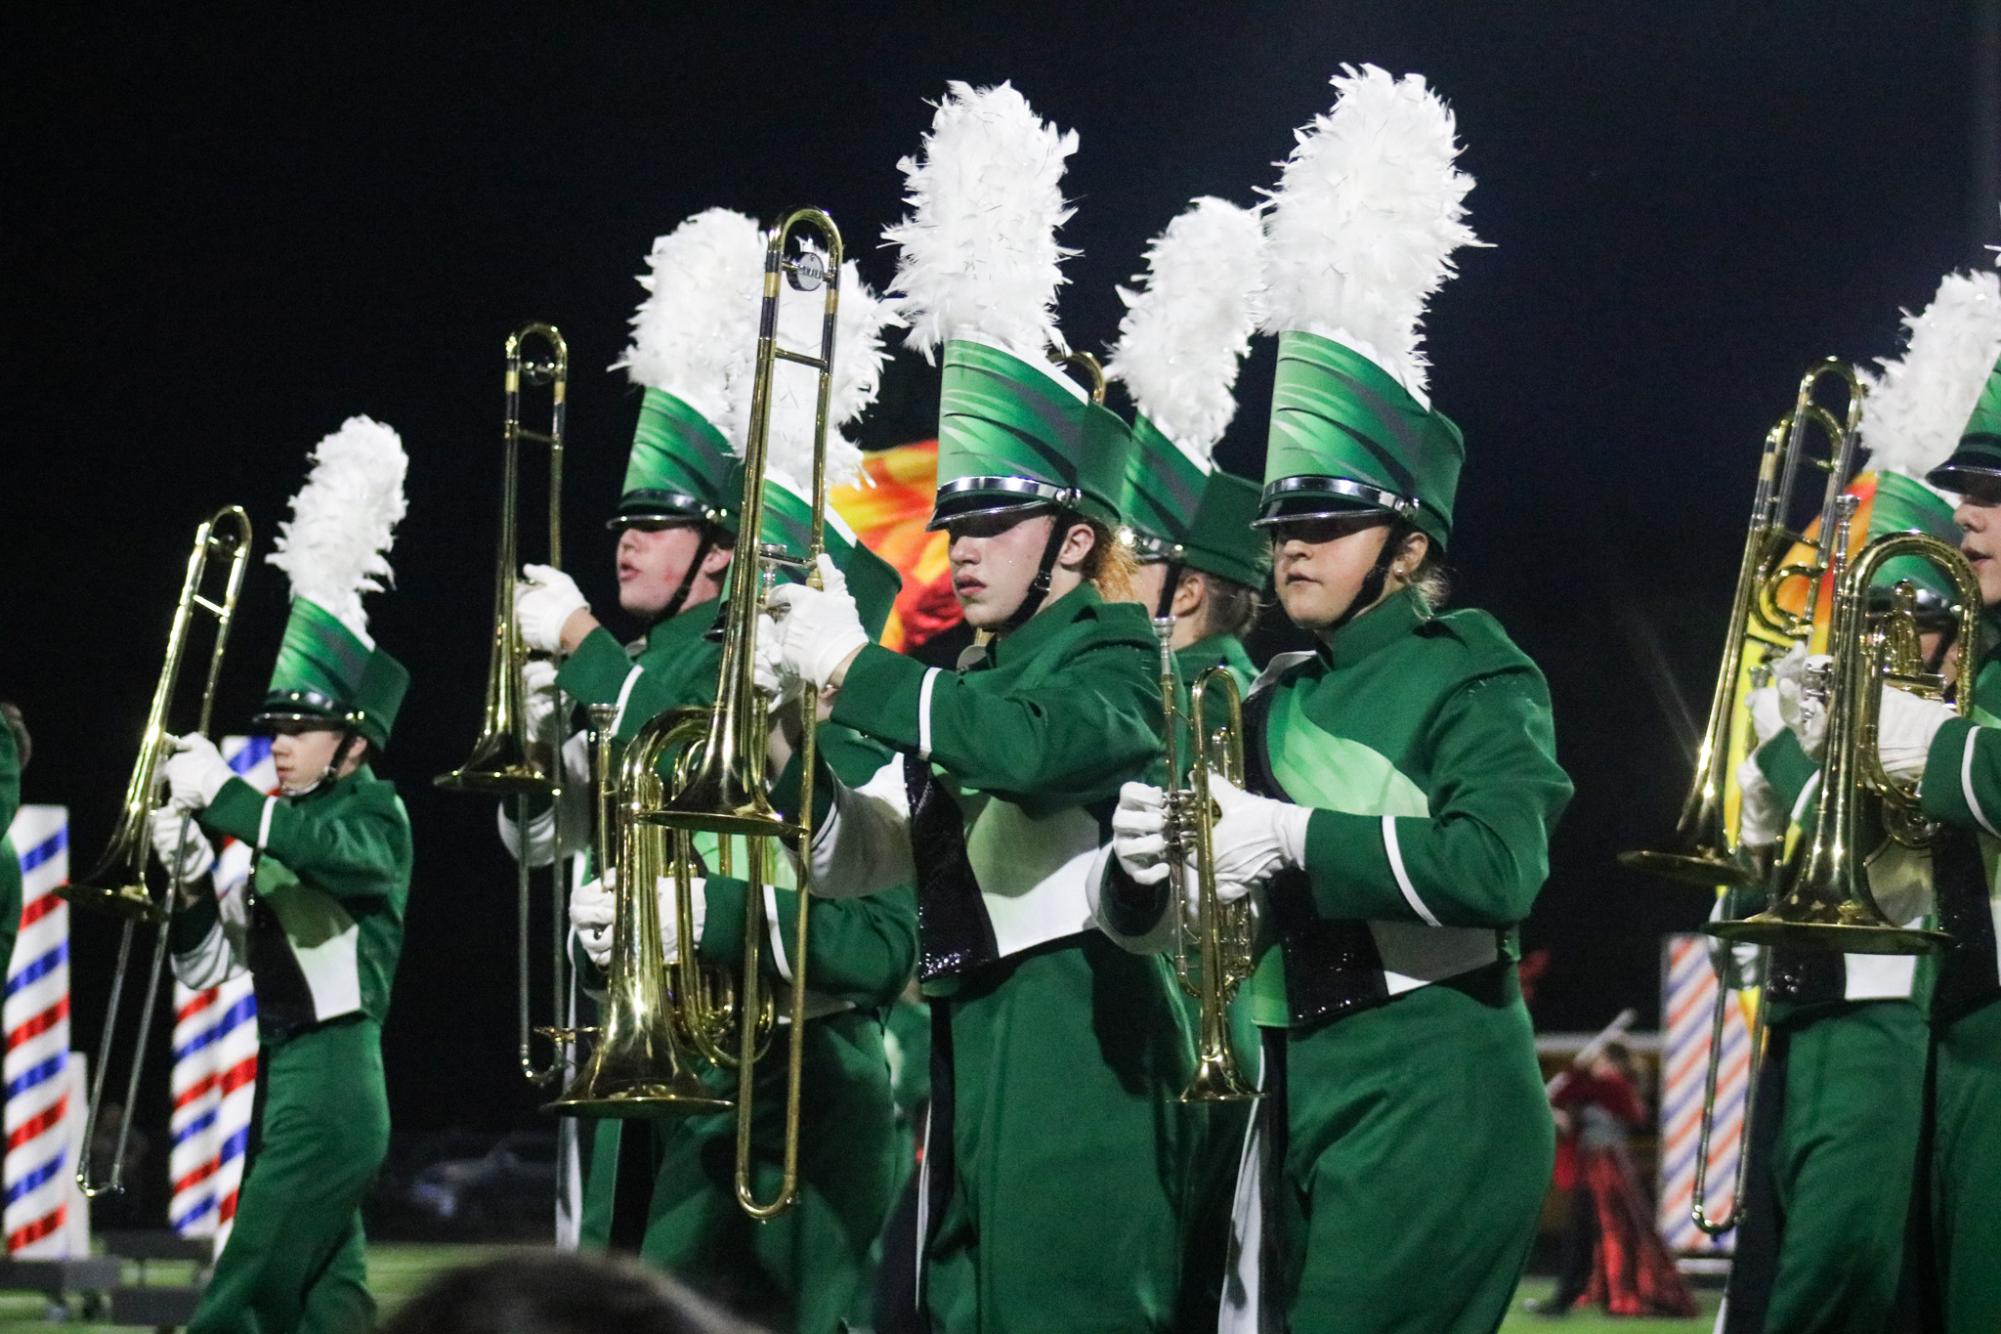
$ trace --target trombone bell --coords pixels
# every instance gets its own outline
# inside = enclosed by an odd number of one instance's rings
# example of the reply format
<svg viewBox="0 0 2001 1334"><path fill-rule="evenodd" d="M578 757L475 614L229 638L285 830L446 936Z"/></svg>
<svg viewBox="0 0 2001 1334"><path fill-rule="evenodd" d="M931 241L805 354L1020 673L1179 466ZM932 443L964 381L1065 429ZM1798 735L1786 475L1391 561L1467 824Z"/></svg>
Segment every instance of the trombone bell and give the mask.
<svg viewBox="0 0 2001 1334"><path fill-rule="evenodd" d="M1616 860L1622 867L1671 882L1709 888L1725 886L1747 886L1757 883L1760 877L1755 870L1713 848L1699 847L1688 853L1647 850L1638 850L1619 853Z"/></svg>

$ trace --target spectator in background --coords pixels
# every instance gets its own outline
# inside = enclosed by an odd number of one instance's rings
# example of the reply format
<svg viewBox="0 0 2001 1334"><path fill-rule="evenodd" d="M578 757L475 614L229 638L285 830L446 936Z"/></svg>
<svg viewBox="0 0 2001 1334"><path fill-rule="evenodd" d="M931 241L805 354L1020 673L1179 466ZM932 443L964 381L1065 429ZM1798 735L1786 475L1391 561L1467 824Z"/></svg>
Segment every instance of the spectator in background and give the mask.
<svg viewBox="0 0 2001 1334"><path fill-rule="evenodd" d="M1559 1132L1556 1183L1570 1195L1556 1290L1550 1298L1526 1304L1536 1314L1564 1315L1582 1301L1616 1315L1694 1316L1697 1309L1656 1229L1651 1202L1639 1184L1629 1149L1630 1133L1646 1125L1647 1117L1630 1051L1617 1041L1608 1043L1584 1065L1568 1070L1552 1084L1551 1101Z"/></svg>

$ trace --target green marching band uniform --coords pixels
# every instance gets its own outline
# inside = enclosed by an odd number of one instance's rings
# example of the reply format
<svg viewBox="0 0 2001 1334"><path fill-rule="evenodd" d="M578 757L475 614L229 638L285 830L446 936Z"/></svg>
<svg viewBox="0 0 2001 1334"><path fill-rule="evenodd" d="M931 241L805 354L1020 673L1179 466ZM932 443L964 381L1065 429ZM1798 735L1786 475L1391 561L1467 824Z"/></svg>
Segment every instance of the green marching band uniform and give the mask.
<svg viewBox="0 0 2001 1334"><path fill-rule="evenodd" d="M907 884L865 901L814 900L805 963L809 980L798 1202L772 1221L757 1223L742 1212L735 1188L736 1111L670 1112L657 1118L599 1121L589 1155L580 1241L587 1249L624 1248L745 1315L801 1331L835 1330L864 1297L873 1247L909 1167L900 1149L884 1041L884 1020L915 968L917 913ZM614 527L632 523L700 523L708 544L736 546L743 473L728 436L699 411L665 388L646 387ZM614 704L621 743L662 712L713 704L720 672L719 603L676 606L629 651L602 628L593 629L557 673L555 685L580 704ZM752 1187L761 1199L775 1196L783 1160L787 1032L779 1028L756 1071ZM697 897L698 956L707 965L733 972L741 967L747 885L709 873ZM873 632L879 632L900 587L900 576L829 515L826 547L857 589ZM762 956L766 983L780 988L779 1014L797 954L795 890L768 886L758 915L770 935ZM766 488L762 545L796 553L809 543L810 503L779 481ZM880 750L825 727L820 741L835 770L861 781L883 762ZM734 1100L737 1074L705 1065L700 1076L713 1093ZM747 257L754 278L763 243L752 225ZM706 834L696 838L698 857L712 860L717 843ZM584 961L586 990L603 976ZM677 292L656 286L656 298L672 302Z"/></svg>
<svg viewBox="0 0 2001 1334"><path fill-rule="evenodd" d="M922 979L933 1017L931 1095L919 1221L924 1247L921 1300L938 1330L1166 1329L1172 1327L1185 1144L1172 1098L1189 1073L1190 1032L1161 961L1124 952L1094 928L1089 885L1106 852L1107 821L1120 784L1157 767L1161 721L1153 635L1139 607L1105 602L1091 582L1042 604L950 673L871 645L859 649L835 700L832 718L898 753L865 784L833 783L813 852L816 893L860 897L916 876ZM955 339L944 346L936 527L960 517L1019 509L1116 530L1128 434L1121 421L1053 375L987 344Z"/></svg>
<svg viewBox="0 0 2001 1334"><path fill-rule="evenodd" d="M1191 751L1187 689L1211 668L1225 667L1244 698L1258 675L1241 637L1256 617L1256 594L1267 578L1267 545L1255 526L1261 489L1256 481L1219 470L1212 457L1235 413L1234 380L1256 328L1256 289L1262 278L1262 229L1256 212L1215 198L1200 198L1149 244L1143 290L1119 290L1128 308L1106 374L1125 383L1135 406L1122 518L1141 568L1158 571L1158 592L1139 600L1171 647L1174 674L1182 689L1176 707L1184 769ZM1250 1105L1239 1101L1200 1104L1183 1108L1193 1138L1182 1221L1184 1240L1178 1327L1214 1325L1227 1259L1229 1217ZM1261 1045L1247 1007L1233 1007L1228 1015L1238 1068L1255 1083ZM1177 590L1189 573L1200 576L1202 599L1186 625L1175 612ZM1199 1025L1199 1001L1185 988L1176 988L1192 1027Z"/></svg>
<svg viewBox="0 0 2001 1334"><path fill-rule="evenodd" d="M1930 967L1931 1056L1926 1131L1931 1157L1918 1185L1927 1203L1918 1253L1930 1260L1927 1319L1953 1334L2001 1329L2001 1210L1995 1209L1994 1184L2001 1179L2001 947L1997 947L1996 866L2001 854L2001 622L1992 603L1986 606L1969 718L1949 717L1943 707L1918 703L1932 731L1923 761L1920 795L1923 812L1963 836L1933 847L1937 926L1953 938ZM2001 497L2001 365L1985 386L1955 452L1926 478L1938 488L1966 495L1965 505L1991 512Z"/></svg>
<svg viewBox="0 0 2001 1334"><path fill-rule="evenodd" d="M1916 1316L1921 1261L1909 1225L1924 1113L1931 960L1909 955L1840 954L1779 948L1770 953L1761 1001L1770 1007L1729 1288L1719 1328L1730 1334L1815 1330L1865 1333L1907 1326ZM1920 479L1951 453L2001 336L2001 286L1991 274L1952 273L1923 313L1904 317L1910 339L1900 360L1886 360L1869 396L1860 437L1875 471L1866 532L1851 538L1851 556L1867 542L1910 531L1957 544L1952 503ZM1764 686L1747 701L1759 745L1740 770L1740 843L1756 851L1778 844L1788 853L1811 833L1819 797L1819 766L1782 718L1781 689L1797 692L1797 651L1778 667L1784 686ZM1900 847L1873 828L1865 866L1874 897L1893 920L1911 928L1933 924L1933 871L1930 856ZM1900 580L1912 582L1919 630L1940 635L1939 658L1952 649L1959 595L1935 565L1913 556L1888 563L1871 584L1871 605L1885 605ZM1719 914L1739 918L1764 907L1765 886L1733 890L1719 901Z"/></svg>
<svg viewBox="0 0 2001 1334"><path fill-rule="evenodd" d="M388 1149L389 1119L380 1043L403 939L412 863L411 824L393 784L375 775L371 761L385 751L410 678L402 664L366 637L357 595L371 572L315 577L305 532L317 522L379 529L381 550L402 508L403 449L392 431L359 417L319 445L313 482L294 501L294 519L273 563L286 566L295 592L277 661L254 727L279 731L340 731L333 765L303 790L268 796L232 774L210 743L193 736L166 765L176 807L193 810L203 832L247 843L255 852L246 890L219 902L206 875L214 853L202 846L203 869L169 927L175 975L189 987L206 988L245 968L255 984L264 1093L257 1144L240 1197L234 1228L188 1328L192 1331L360 1331L373 1327L360 1205ZM373 499L350 514L317 515L313 498L324 477L341 470L373 476ZM342 774L356 737L367 743L366 760Z"/></svg>
<svg viewBox="0 0 2001 1334"><path fill-rule="evenodd" d="M1458 428L1337 331L1416 372L1414 322L1464 230L1451 116L1414 75L1400 81L1368 66L1335 78L1341 101L1301 136L1264 223L1273 306L1265 326L1280 335L1260 519L1283 550L1298 522L1388 529L1375 569L1313 651L1282 655L1266 667L1245 707L1246 794L1215 784L1220 869L1235 811L1274 833L1249 878L1260 926L1254 971L1236 999L1264 1034L1262 1093L1244 1154L1221 1329L1489 1331L1501 1322L1528 1253L1553 1162L1553 1132L1516 971L1517 933L1546 877L1548 836L1572 789L1557 763L1544 677L1486 613L1435 610L1417 581L1385 594L1392 558L1418 532L1437 550L1447 547L1463 448ZM1132 880L1123 835L1104 898L1135 939L1159 910ZM1407 215L1356 198L1354 184L1402 172ZM1401 322L1352 318L1373 308L1400 312ZM1396 143L1393 121L1432 142ZM1314 290L1316 274L1339 273L1338 290ZM1120 809L1142 811L1154 797L1129 793ZM1401 251L1405 262L1378 270L1372 256ZM1389 292L1415 274L1427 278L1420 291Z"/></svg>

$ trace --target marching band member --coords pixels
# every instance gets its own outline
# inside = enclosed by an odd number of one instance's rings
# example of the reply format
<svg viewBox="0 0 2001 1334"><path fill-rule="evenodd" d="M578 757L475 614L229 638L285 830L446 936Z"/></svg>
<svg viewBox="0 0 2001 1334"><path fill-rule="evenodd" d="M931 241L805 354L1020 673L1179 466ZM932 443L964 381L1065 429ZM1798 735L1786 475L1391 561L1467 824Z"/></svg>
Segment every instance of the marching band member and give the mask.
<svg viewBox="0 0 2001 1334"><path fill-rule="evenodd" d="M1768 1033L1749 1143L1744 1205L1721 1328L1730 1334L1811 1329L1875 1334L1903 1316L1913 1290L1906 1246L1911 1183L1901 1169L1918 1161L1927 1039L1917 957L1774 949L1764 990ZM1849 555L1873 539L1911 530L1955 542L1952 505L1920 479L1950 453L2001 343L2001 283L1993 273L1947 274L1924 313L1905 317L1909 345L1900 360L1883 360L1860 429L1873 472L1848 488L1866 502ZM1802 656L1797 650L1780 666L1781 685L1763 688L1750 702L1761 744L1738 772L1743 812L1739 843L1757 853L1774 848L1790 826L1811 826L1819 769L1779 714L1799 715ZM1888 565L1872 586L1883 595L1905 578L1919 589L1918 619L1929 662L1942 660L1955 622L1955 590L1931 563L1911 558ZM1867 862L1878 901L1900 921L1922 926L1931 909L1929 861L1890 844Z"/></svg>
<svg viewBox="0 0 2001 1334"><path fill-rule="evenodd" d="M824 590L791 584L774 592L785 669L833 694L832 719L898 752L866 785L833 784L812 852L815 891L849 897L917 878L922 977L933 1013L932 1111L924 1163L922 1302L937 1330L1170 1329L1173 1318L1183 1134L1173 1098L1188 1076L1190 1039L1162 961L1125 952L1094 929L1088 886L1105 857L1106 823L1119 785L1156 767L1162 725L1152 637L1141 609L1108 601L1100 583L1123 584L1115 538L1128 432L1044 362L1058 277L1061 169L1076 140L1041 121L1013 88L950 85L920 156L903 162L912 214L887 235L902 248L898 277L915 348L943 352L938 488L932 524L949 532L955 595L983 641L956 673L929 668L870 643L837 571L826 562Z"/></svg>
<svg viewBox="0 0 2001 1334"><path fill-rule="evenodd" d="M1125 382L1135 401L1134 448L1127 470L1124 517L1141 565L1133 580L1135 599L1158 621L1172 620L1171 643L1184 681L1225 662L1247 692L1256 674L1241 639L1255 620L1269 557L1251 524L1257 512L1258 485L1215 468L1212 456L1236 410L1233 383L1256 326L1263 235L1255 212L1218 199L1200 198L1149 245L1146 287L1119 293L1128 308L1106 373Z"/></svg>
<svg viewBox="0 0 2001 1334"><path fill-rule="evenodd" d="M1421 80L1367 66L1335 76L1336 108L1299 136L1266 221L1269 327L1281 333L1259 524L1270 533L1277 595L1289 619L1319 641L1313 652L1281 656L1267 668L1245 711L1248 791L1216 780L1215 872L1226 901L1257 889L1264 940L1242 1000L1265 1033L1264 1091L1238 1194L1236 1273L1225 1328L1488 1331L1502 1320L1528 1251L1551 1170L1554 1135L1516 974L1517 932L1546 876L1548 833L1572 789L1555 759L1547 689L1539 671L1484 612L1439 610L1463 443L1457 427L1427 402L1416 326L1426 296L1451 274L1450 252L1475 240L1461 218L1471 180L1456 170L1453 117ZM1161 792L1133 783L1121 795L1110 897L1135 902L1167 881Z"/></svg>
<svg viewBox="0 0 2001 1334"><path fill-rule="evenodd" d="M188 1327L192 1332L372 1329L375 1304L368 1290L360 1205L388 1149L389 1120L379 1038L402 945L412 854L409 818L392 784L376 776L371 763L386 747L409 680L407 669L369 638L360 594L384 587L392 531L404 513L405 452L394 430L357 416L317 446L311 475L267 560L287 572L293 595L282 644L255 727L270 731L281 794L268 797L236 776L207 737L184 736L163 768L171 796L150 827L156 857L177 868L185 897L170 926L174 973L186 986L203 989L248 968L256 993L263 1098L259 1144L241 1195L233 1229ZM256 856L247 890L218 904L210 874L216 855L204 832L248 843ZM183 816L191 811L200 825L182 844Z"/></svg>
<svg viewBox="0 0 2001 1334"><path fill-rule="evenodd" d="M21 804L21 776L31 753L29 735L20 709L12 701L0 701L0 972L8 967L20 922L23 894L23 882L18 850L12 846L9 830Z"/></svg>
<svg viewBox="0 0 2001 1334"><path fill-rule="evenodd" d="M812 903L806 966L809 984L799 1202L772 1222L756 1223L737 1204L734 1168L735 1111L681 1114L628 1128L605 1122L587 1189L585 1242L602 1245L622 1224L617 1181L629 1171L644 1181L640 1256L739 1312L794 1329L834 1331L854 1302L900 1173L883 1035L884 1015L913 972L916 950L915 906L907 886L866 901ZM811 537L810 470L817 377L781 361L775 371L764 518L758 549L802 551ZM851 260L844 267L830 421L829 472L836 480L859 463L859 452L835 433L875 399L883 355L881 330L895 318L864 284ZM666 709L712 703L719 679L720 641L696 633L673 663L662 660L627 693L623 736ZM698 954L707 965L732 971L742 965L747 884L710 873L691 885ZM782 1033L758 1064L753 1187L764 1199L773 1195L784 1157L783 1110L789 1073ZM900 587L900 577L829 514L826 545L865 603L871 634L879 632ZM797 950L795 890L767 885L757 915L770 937L764 956L768 983L788 987ZM613 895L594 879L572 896L571 918L590 963L602 969L612 945ZM780 342L802 348L818 343L820 302L801 295L782 303ZM823 738L838 772L854 764L859 781L882 763L882 754L828 729ZM724 414L740 440L752 390L747 356L723 385ZM680 954L672 879L659 883L663 945L670 962ZM718 489L729 507L743 494L743 467L734 461ZM719 1094L735 1097L736 1075L709 1066L702 1076ZM765 242L753 229L747 239L752 277L760 274ZM698 855L711 866L719 849L713 836L696 837ZM654 300L670 301L676 289L657 280ZM566 688L573 678L574 657L556 678ZM756 288L748 305L754 347ZM718 619L711 605L702 613L703 628ZM637 1142L648 1148L619 1170Z"/></svg>
<svg viewBox="0 0 2001 1334"><path fill-rule="evenodd" d="M735 545L735 466L743 422L733 410L731 385L749 370L761 273L762 237L754 218L719 208L698 213L654 241L640 285L648 291L631 318L632 340L618 362L643 392L616 511L606 526L619 534L615 556L620 610L646 627L643 638L626 647L600 624L571 576L542 565L525 566L517 588L516 617L528 649L564 659L558 671L545 659L532 660L523 672L529 734L546 736L558 707L558 690L581 704L619 704L618 734L628 739L646 719L669 708L705 704L712 698L721 645L707 636ZM613 1244L620 1122L607 1119L589 1131L579 1243L587 1247ZM589 765L584 734L578 733L565 750L564 856L589 846ZM652 1172L635 1167L618 1244L638 1248ZM539 867L557 856L555 815L545 807L530 817L525 854ZM512 800L498 803L499 834L515 856L525 855ZM605 922L596 922L579 937L580 953L611 943ZM609 894L585 895L600 918L608 911Z"/></svg>
<svg viewBox="0 0 2001 1334"><path fill-rule="evenodd" d="M1953 518L1961 531L1960 546L1978 579L1985 611L1977 673L1957 688L1972 691L1971 714L1962 720L1951 707L1893 689L1885 690L1878 736L1878 755L1891 777L1918 781L1922 811L1965 837L1935 842L1932 857L1938 927L1953 937L1932 967L1930 1098L1927 1129L1932 1151L1919 1188L1930 1197L1917 1253L1930 1259L1926 1319L1953 1334L2001 1328L2001 1274L1992 1261L2001 1251L2001 1216L1993 1207L1993 1183L2001 1178L2001 951L1997 951L1997 912L1992 869L2001 809L2001 682L1994 617L2001 604L2001 365L1994 367L1952 454L1925 478L1935 487L1961 494Z"/></svg>
<svg viewBox="0 0 2001 1334"><path fill-rule="evenodd" d="M1124 382L1136 405L1123 515L1139 560L1133 599L1147 611L1172 654L1177 678L1186 687L1213 666L1226 665L1245 696L1257 674L1240 638L1255 618L1269 554L1253 523L1257 513L1259 485L1215 468L1212 455L1236 413L1235 378L1258 324L1263 234L1257 212L1214 198L1197 199L1147 246L1148 272L1119 294L1127 308L1106 373ZM1185 1113L1201 1126L1183 1218L1185 1241L1181 1327L1213 1324L1220 1293L1233 1187L1250 1106L1241 1102L1200 1104ZM1254 1081L1260 1041L1245 1007L1232 1007L1228 1016L1239 1068ZM1197 1001L1183 992L1192 1025L1199 1024ZM1180 720L1188 720L1185 697L1178 706ZM1193 753L1185 734L1179 754Z"/></svg>

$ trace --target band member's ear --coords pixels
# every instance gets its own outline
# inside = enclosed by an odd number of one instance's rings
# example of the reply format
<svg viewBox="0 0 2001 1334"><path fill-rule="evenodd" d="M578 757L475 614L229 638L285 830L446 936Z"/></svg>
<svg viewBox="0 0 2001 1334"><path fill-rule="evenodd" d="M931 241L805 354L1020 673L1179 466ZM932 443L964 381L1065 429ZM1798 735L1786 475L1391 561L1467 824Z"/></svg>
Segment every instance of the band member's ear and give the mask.
<svg viewBox="0 0 2001 1334"><path fill-rule="evenodd" d="M711 544L704 555L699 572L704 576L720 578L727 570L733 555L733 545L725 541L718 541Z"/></svg>

